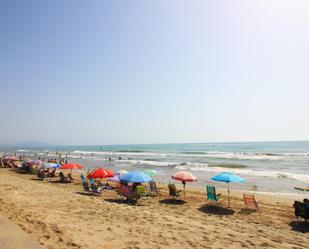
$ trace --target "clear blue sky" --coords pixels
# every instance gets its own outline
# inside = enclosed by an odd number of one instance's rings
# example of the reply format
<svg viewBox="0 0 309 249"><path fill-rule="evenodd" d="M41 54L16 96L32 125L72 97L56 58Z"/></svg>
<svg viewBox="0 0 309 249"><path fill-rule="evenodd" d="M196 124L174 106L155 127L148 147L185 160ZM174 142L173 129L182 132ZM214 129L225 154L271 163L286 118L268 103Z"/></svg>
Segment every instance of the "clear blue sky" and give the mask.
<svg viewBox="0 0 309 249"><path fill-rule="evenodd" d="M30 141L37 141L55 144L109 144L134 143L191 142L288 140L309 139L309 0L205 1L158 0L148 1L89 1L73 0L25 1L1 0L0 5L0 108L1 112L0 131L0 144Z"/></svg>

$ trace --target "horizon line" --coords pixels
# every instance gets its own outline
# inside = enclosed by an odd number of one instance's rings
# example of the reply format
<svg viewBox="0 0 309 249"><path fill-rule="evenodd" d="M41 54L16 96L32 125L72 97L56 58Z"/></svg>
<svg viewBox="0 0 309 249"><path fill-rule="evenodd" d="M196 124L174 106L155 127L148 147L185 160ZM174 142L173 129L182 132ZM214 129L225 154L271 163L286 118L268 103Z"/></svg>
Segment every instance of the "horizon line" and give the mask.
<svg viewBox="0 0 309 249"><path fill-rule="evenodd" d="M242 143L264 143L295 142L309 142L309 139L305 139L303 140L272 140L252 141L253 140L247 141L234 141L212 142L169 142L163 143L165 142L151 143L127 143L119 144L121 143L109 144L74 144L76 145L68 144L52 144L40 142L29 142L27 145L27 142L23 143L5 144L0 144L1 147L23 147L21 146L28 147L54 147L61 146L70 147L77 146L75 147L82 146L104 146L102 147L109 146L116 146L137 145L161 145L166 144L164 145L172 144L170 145L177 144L221 144ZM37 143L39 145L34 145ZM30 144L33 143L33 145Z"/></svg>

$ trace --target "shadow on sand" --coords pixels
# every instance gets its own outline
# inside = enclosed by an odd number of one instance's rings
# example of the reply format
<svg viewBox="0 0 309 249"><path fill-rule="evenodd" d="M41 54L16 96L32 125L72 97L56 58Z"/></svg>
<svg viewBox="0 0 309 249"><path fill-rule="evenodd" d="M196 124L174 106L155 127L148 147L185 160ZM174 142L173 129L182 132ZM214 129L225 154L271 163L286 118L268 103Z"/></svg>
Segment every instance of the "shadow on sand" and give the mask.
<svg viewBox="0 0 309 249"><path fill-rule="evenodd" d="M158 201L162 204L177 205L182 205L186 203L186 202L182 200L172 199L165 199Z"/></svg>
<svg viewBox="0 0 309 249"><path fill-rule="evenodd" d="M38 181L43 181L43 178L31 178L31 180Z"/></svg>
<svg viewBox="0 0 309 249"><path fill-rule="evenodd" d="M137 203L133 201L131 202L129 202L125 199L105 199L106 202L114 203L119 204L124 204L128 205L132 204L134 205Z"/></svg>
<svg viewBox="0 0 309 249"><path fill-rule="evenodd" d="M219 206L210 205L204 204L206 205L201 206L198 210L205 213L209 214L220 215L232 215L236 212L234 210L227 208Z"/></svg>
<svg viewBox="0 0 309 249"><path fill-rule="evenodd" d="M309 231L309 222L307 221L308 222L302 221L292 221L288 224L291 226L292 230L304 233L308 233Z"/></svg>
<svg viewBox="0 0 309 249"><path fill-rule="evenodd" d="M50 180L47 182L52 183L68 184L72 184L73 182L66 181L56 180Z"/></svg>
<svg viewBox="0 0 309 249"><path fill-rule="evenodd" d="M102 196L103 195L99 193L89 192L82 192L79 191L75 193L77 194L87 196L94 196L94 197L98 196Z"/></svg>
<svg viewBox="0 0 309 249"><path fill-rule="evenodd" d="M241 209L238 213L242 215L249 215L256 212L258 210L248 209L242 208L244 209Z"/></svg>

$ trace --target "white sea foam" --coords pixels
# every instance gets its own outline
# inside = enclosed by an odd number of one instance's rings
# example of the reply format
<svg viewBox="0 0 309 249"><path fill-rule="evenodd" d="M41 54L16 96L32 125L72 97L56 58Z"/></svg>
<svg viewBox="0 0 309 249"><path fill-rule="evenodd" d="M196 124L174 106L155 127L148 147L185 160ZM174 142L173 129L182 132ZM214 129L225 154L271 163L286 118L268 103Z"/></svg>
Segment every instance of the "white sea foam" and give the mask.
<svg viewBox="0 0 309 249"><path fill-rule="evenodd" d="M271 160L269 161L285 160L289 161L293 160L309 160L309 152L303 153L254 153L230 152L210 151L210 152L198 154L189 154L191 153L184 154L185 156L196 157L201 157L219 159L228 159L247 160Z"/></svg>
<svg viewBox="0 0 309 249"><path fill-rule="evenodd" d="M169 162L163 161L165 162L160 161L142 160L116 160L114 161L125 162L134 165L146 165L160 167L174 167L178 165L178 163L174 162Z"/></svg>
<svg viewBox="0 0 309 249"><path fill-rule="evenodd" d="M182 165L176 166L176 169L183 170L188 170L206 172L217 172L215 173L224 172L229 172L241 175L264 177L279 178L286 178L293 179L306 182L309 182L309 175L292 173L283 171L275 171L271 170L267 171L260 170L242 169L215 167L207 167L206 165L202 164L193 163L189 163L186 165Z"/></svg>
<svg viewBox="0 0 309 249"><path fill-rule="evenodd" d="M17 152L21 152L28 153L29 151L30 150L20 149L18 150L17 151Z"/></svg>
<svg viewBox="0 0 309 249"><path fill-rule="evenodd" d="M305 160L309 160L309 152L281 153L273 153L261 152L257 153L243 152L224 152L218 151L196 152L174 153L147 152L127 151L123 152L101 151L100 152L96 151L81 151L77 150L71 154L80 155L107 156L115 156L120 157L118 156L132 157L136 156L141 157L181 157L188 158L186 157L197 158L204 158L223 159L246 160L261 160L276 161L281 160L286 161Z"/></svg>
<svg viewBox="0 0 309 249"><path fill-rule="evenodd" d="M78 154L83 155L85 154L97 156L103 155L104 156L130 156L128 157L136 156L154 156L163 157L171 155L172 154L164 153L146 152L133 152L135 151L129 152L131 151L124 152L120 152L114 151L116 152L110 151L99 151L101 152L93 151L74 151L73 154Z"/></svg>

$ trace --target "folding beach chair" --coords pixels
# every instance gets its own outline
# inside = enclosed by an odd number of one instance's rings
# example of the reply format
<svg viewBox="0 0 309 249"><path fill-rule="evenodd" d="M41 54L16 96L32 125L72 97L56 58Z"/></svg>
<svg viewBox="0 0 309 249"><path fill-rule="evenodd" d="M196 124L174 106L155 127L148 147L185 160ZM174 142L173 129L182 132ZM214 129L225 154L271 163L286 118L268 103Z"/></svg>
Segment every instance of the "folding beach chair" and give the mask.
<svg viewBox="0 0 309 249"><path fill-rule="evenodd" d="M98 194L98 195L102 194L102 191L98 189L98 187L94 184L96 183L91 183L90 187L91 185L91 192L94 194Z"/></svg>
<svg viewBox="0 0 309 249"><path fill-rule="evenodd" d="M136 186L136 194L138 198L141 198L146 196L145 191L145 187L141 185L140 186Z"/></svg>
<svg viewBox="0 0 309 249"><path fill-rule="evenodd" d="M219 201L221 194L216 194L216 190L214 186L212 186L206 185L207 195L207 201L210 201L215 202L219 204Z"/></svg>
<svg viewBox="0 0 309 249"><path fill-rule="evenodd" d="M92 192L89 188L89 185L87 181L83 181L82 184L83 184L84 192L84 193L88 194L92 194Z"/></svg>
<svg viewBox="0 0 309 249"><path fill-rule="evenodd" d="M156 182L152 181L150 182L149 183L150 191L152 195L156 195L158 191L157 189Z"/></svg>
<svg viewBox="0 0 309 249"><path fill-rule="evenodd" d="M175 199L180 198L180 194L181 190L177 190L175 184L170 184L172 183L168 184L169 194L169 196L174 198Z"/></svg>
<svg viewBox="0 0 309 249"><path fill-rule="evenodd" d="M140 186L136 186L136 200L138 203L138 200L143 199L147 199L149 196L149 194L145 192L145 187L142 185L138 185Z"/></svg>
<svg viewBox="0 0 309 249"><path fill-rule="evenodd" d="M305 205L303 202L295 201L294 200L294 205L293 205L295 209L295 215L298 219L299 221L302 217L306 223L309 218L309 210L306 210Z"/></svg>
<svg viewBox="0 0 309 249"><path fill-rule="evenodd" d="M257 210L259 209L258 204L258 203L255 199L255 198L254 194L243 194L244 200L244 205L245 209Z"/></svg>

